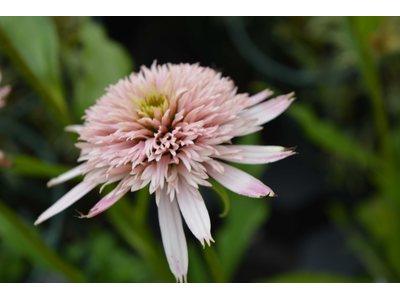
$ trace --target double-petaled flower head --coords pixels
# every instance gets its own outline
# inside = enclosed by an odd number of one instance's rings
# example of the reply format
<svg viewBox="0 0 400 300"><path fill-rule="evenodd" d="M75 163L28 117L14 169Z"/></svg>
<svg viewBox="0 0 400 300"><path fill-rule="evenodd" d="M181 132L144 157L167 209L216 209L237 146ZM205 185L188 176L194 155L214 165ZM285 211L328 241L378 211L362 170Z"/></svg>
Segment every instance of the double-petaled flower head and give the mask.
<svg viewBox="0 0 400 300"><path fill-rule="evenodd" d="M172 272L179 281L186 280L188 265L188 253L181 218L181 213L190 230L203 246L213 241L208 211L199 190L199 185L212 186L207 180L210 176L227 188L239 194L257 198L274 195L273 191L259 180L223 162L227 161L248 164L263 164L276 161L294 154L293 149L276 146L231 145L232 138L249 134L262 129L261 125L273 119L285 110L294 100L293 93L260 103L272 94L268 89L251 97L246 94L239 94L232 80L209 68L201 67L197 64L161 65L154 63L150 69L142 67L140 73L134 73L110 87L97 103L86 111L84 125L69 126L68 130L77 132L81 141L75 145L81 149L80 165L66 173L50 181L48 185L52 186L85 173L84 181L76 186L40 216L35 224L40 223L63 210L100 184L105 185L118 182L117 187L102 199L91 209L86 217L92 217L106 210L128 192L136 191L149 185L149 193L155 193L163 244L168 262Z"/></svg>

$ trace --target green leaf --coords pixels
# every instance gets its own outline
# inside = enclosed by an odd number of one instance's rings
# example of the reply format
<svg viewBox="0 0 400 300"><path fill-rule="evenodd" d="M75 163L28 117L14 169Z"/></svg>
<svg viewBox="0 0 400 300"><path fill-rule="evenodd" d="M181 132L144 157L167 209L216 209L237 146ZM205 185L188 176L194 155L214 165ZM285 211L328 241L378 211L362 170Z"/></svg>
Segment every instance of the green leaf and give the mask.
<svg viewBox="0 0 400 300"><path fill-rule="evenodd" d="M227 193L230 200L230 209L229 214L225 217L225 221L215 236L217 252L221 265L222 269L227 281L230 282L235 274L242 258L246 252L256 231L262 226L267 219L269 211L268 198L255 199L236 194L228 190ZM236 166L254 176L259 178L265 169L265 165L238 165ZM253 134L240 138L237 144L251 144L255 145L259 144L261 134L258 132Z"/></svg>
<svg viewBox="0 0 400 300"><path fill-rule="evenodd" d="M272 278L264 279L259 282L276 283L348 283L369 282L364 278L354 278L341 275L325 273L320 273L301 271L292 272L281 274Z"/></svg>
<svg viewBox="0 0 400 300"><path fill-rule="evenodd" d="M59 64L59 42L55 26L50 17L0 17L0 44L1 48L7 55L28 83L39 95L60 123L64 126L68 125L70 121L68 113L68 108L64 96Z"/></svg>
<svg viewBox="0 0 400 300"><path fill-rule="evenodd" d="M79 39L82 45L82 49L81 53L69 53L74 56L70 59L75 60L74 73L72 78L74 85L74 112L79 119L83 114L85 109L95 104L95 101L105 94L105 89L112 84L116 84L118 80L123 78L133 71L134 64L128 52L119 44L108 38L103 27L89 19L81 25L79 33Z"/></svg>
<svg viewBox="0 0 400 300"><path fill-rule="evenodd" d="M153 278L148 267L144 261L131 251L122 245L118 236L102 228L100 230L96 229L89 232L89 236L83 239L68 245L68 257L75 263L80 263L81 267L88 276L92 282L152 282Z"/></svg>
<svg viewBox="0 0 400 300"><path fill-rule="evenodd" d="M7 270L7 272L0 272L0 283L11 283L20 282L26 273L28 269L28 265L26 261L16 252L15 252L13 248L8 245L0 240L0 270Z"/></svg>
<svg viewBox="0 0 400 300"><path fill-rule="evenodd" d="M385 162L385 166L389 169L393 169L394 157L391 139L390 141L389 123L386 112L384 100L384 95L381 76L379 70L379 63L374 55L374 51L371 44L371 34L378 29L385 17L366 17L354 16L347 18L348 28L348 33L353 44L354 51L357 56L360 69L365 90L370 101L372 113L376 129L376 134L380 149L381 159Z"/></svg>
<svg viewBox="0 0 400 300"><path fill-rule="evenodd" d="M214 279L214 282L219 283L223 283L227 282L225 276L223 269L222 270L220 260L218 257L213 246L213 245L209 247L206 246L203 250L202 252L206 261L209 267L211 273Z"/></svg>
<svg viewBox="0 0 400 300"><path fill-rule="evenodd" d="M35 157L21 154L22 155L6 155L7 159L11 160L12 164L11 167L0 168L0 171L13 173L18 175L36 178L41 178L50 179L56 177L61 174L73 168L68 166L52 164L43 161Z"/></svg>
<svg viewBox="0 0 400 300"><path fill-rule="evenodd" d="M350 217L343 204L339 202L334 202L330 204L329 213L332 220L341 230L347 237L347 241L350 247L358 256L360 261L374 280L393 281L393 273L382 258L380 253L375 249L374 245L361 234L357 228L352 225ZM380 223L377 219L370 223L374 225L376 220L379 224ZM358 215L360 211L360 205L357 209Z"/></svg>
<svg viewBox="0 0 400 300"><path fill-rule="evenodd" d="M227 278L227 281L231 281L238 267L243 256L248 248L255 233L267 219L269 211L267 201L269 200L265 198L257 199L249 198L244 196L238 195L228 190L228 194L231 201L230 211L225 220L215 237L218 256L220 260L223 271Z"/></svg>
<svg viewBox="0 0 400 300"><path fill-rule="evenodd" d="M151 232L147 227L146 224L138 224L132 213L133 209L125 195L116 203L106 211L106 213L113 227L128 244L139 253L142 258L145 259L149 266L152 270L155 278L160 281L169 282L173 282L173 276L169 269L164 253L160 246L154 238Z"/></svg>
<svg viewBox="0 0 400 300"><path fill-rule="evenodd" d="M55 270L59 272L72 282L86 282L80 271L71 266L61 259L52 249L48 247L36 233L32 226L28 226L20 221L17 215L5 204L0 199L0 236L7 244L11 246L22 255L29 259L33 263Z"/></svg>
<svg viewBox="0 0 400 300"><path fill-rule="evenodd" d="M311 107L305 105L300 103L293 103L287 113L299 123L306 137L311 141L325 150L364 167L367 166L374 168L380 165L380 160L372 153L355 142L349 137L342 133L341 129L337 127L331 122L319 119L314 112Z"/></svg>
<svg viewBox="0 0 400 300"><path fill-rule="evenodd" d="M210 178L208 181L212 184L212 187L211 187L220 197L223 203L224 207L224 211L220 214L219 215L220 217L224 217L228 214L230 205L229 198L229 197L225 188L220 184L216 181Z"/></svg>
<svg viewBox="0 0 400 300"><path fill-rule="evenodd" d="M399 207L390 201L385 201L382 196L378 196L368 201L366 201L362 204L358 205L356 213L358 219L364 226L368 230L376 244L381 245L385 256L388 263L387 264L395 275L400 279L400 259L399 255L400 249L400 237L398 233L400 228L399 211Z"/></svg>
<svg viewBox="0 0 400 300"><path fill-rule="evenodd" d="M132 212L137 224L141 224L146 227L149 207L151 202L150 200L149 185L147 185L147 186L139 190L135 193L135 203Z"/></svg>
<svg viewBox="0 0 400 300"><path fill-rule="evenodd" d="M204 250L198 248L198 243L194 244L188 241L188 249L189 265L187 278L189 283L208 283L212 281L210 277L204 261L200 252Z"/></svg>

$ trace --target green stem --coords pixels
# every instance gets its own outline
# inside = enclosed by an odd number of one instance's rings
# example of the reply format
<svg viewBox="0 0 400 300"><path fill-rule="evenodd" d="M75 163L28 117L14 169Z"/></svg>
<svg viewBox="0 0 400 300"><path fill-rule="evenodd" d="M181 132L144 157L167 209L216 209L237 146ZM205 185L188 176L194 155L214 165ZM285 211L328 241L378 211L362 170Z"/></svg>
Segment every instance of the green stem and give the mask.
<svg viewBox="0 0 400 300"><path fill-rule="evenodd" d="M360 68L364 84L368 94L379 141L380 153L383 160L386 161L386 167L392 168L393 164L393 152L390 137L388 121L384 105L383 90L378 69L374 61L370 45L369 45L367 37L363 34L360 23L360 17L349 17L348 19L352 36L354 41L354 45L358 55Z"/></svg>
<svg viewBox="0 0 400 300"><path fill-rule="evenodd" d="M214 249L214 247L207 247L202 251L208 265L215 282L220 283L227 283L226 278L224 274L218 257Z"/></svg>

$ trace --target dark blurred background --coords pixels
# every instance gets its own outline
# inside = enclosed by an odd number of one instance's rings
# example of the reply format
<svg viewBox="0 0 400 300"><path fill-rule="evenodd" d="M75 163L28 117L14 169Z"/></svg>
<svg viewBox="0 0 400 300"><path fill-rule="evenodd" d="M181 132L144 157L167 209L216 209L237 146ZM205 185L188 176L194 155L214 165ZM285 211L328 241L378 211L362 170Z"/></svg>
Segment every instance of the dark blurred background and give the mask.
<svg viewBox="0 0 400 300"><path fill-rule="evenodd" d="M116 17L75 18L51 18L59 43L60 78L69 112L75 114L74 121L80 122L78 116L102 94L87 88L97 78L90 78L89 72L95 72L106 81L98 83L104 87L144 65L187 62L211 67L234 80L240 93L254 94L266 88L274 90L276 95L295 91L297 100L288 110L265 126L263 131L237 143L257 143L264 145L296 146L299 154L263 167L237 166L257 176L279 196L275 198L254 199L229 195L232 202L228 216L224 218L219 217L223 207L217 195L205 188L202 192L210 212L215 246L228 280L235 282L398 282L400 278L400 205L398 178L400 124L398 120L400 109L400 22L398 17ZM41 212L77 183L70 182L52 189L46 189L46 181L77 161L78 152L73 146L75 135L65 133L55 119L37 95L41 93L19 65L0 35L0 45L3 50L0 60L3 76L1 85L10 84L14 87L5 107L0 110L0 147L14 166L0 168L0 198L16 215L30 226ZM88 220L73 218L75 208L83 212L88 211L100 197L97 192L92 192L67 210L33 231L39 231L46 244L68 263L83 272L87 280L100 282L111 281L144 282L162 280L150 272L139 250L135 249L114 219L117 213L103 214ZM0 230L0 281L35 282L72 280L67 276L38 262L18 246L6 229ZM189 282L213 281L213 275L204 265L201 249L188 229L185 234L190 244ZM147 221L159 244L160 239L156 206L151 197ZM41 176L29 171L36 166L32 158L47 162ZM81 29L89 23L102 30L97 43L86 40L96 37L99 32ZM0 20L3 35L11 31L4 20ZM111 58L119 52L130 58L125 61ZM138 196L131 195L128 203L134 206ZM91 59L102 52L105 56ZM121 66L116 72L111 68Z"/></svg>

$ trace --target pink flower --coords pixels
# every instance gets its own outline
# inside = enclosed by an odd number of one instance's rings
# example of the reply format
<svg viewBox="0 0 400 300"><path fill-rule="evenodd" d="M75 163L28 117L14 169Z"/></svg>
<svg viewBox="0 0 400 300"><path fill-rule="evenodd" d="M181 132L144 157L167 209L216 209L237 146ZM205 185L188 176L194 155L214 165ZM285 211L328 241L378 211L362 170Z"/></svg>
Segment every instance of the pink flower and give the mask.
<svg viewBox="0 0 400 300"><path fill-rule="evenodd" d="M170 269L177 279L186 281L188 265L188 253L181 218L181 213L190 230L203 246L212 241L210 220L206 206L199 191L199 185L212 186L207 180L210 176L227 188L239 194L256 198L275 195L273 191L259 180L223 162L228 161L246 164L263 164L276 161L294 154L293 149L276 146L231 146L231 138L249 134L262 129L261 125L273 119L283 112L294 100L292 93L261 103L273 93L269 89L250 97L246 94L237 94L233 81L210 68L201 67L197 64L161 65L154 63L150 69L142 67L140 73L134 73L110 87L97 103L86 111L84 125L69 126L67 130L79 133L82 141L75 145L81 149L80 165L50 181L47 186L52 186L86 173L85 179L39 216L35 224L41 223L74 203L99 184L106 185L118 181L117 187L102 199L91 209L86 217L92 217L106 210L129 191L136 191L149 185L150 194L155 192L163 244Z"/></svg>
<svg viewBox="0 0 400 300"><path fill-rule="evenodd" d="M8 86L0 87L0 109L4 107L6 104L6 98L11 91L11 87L10 85L6 85ZM0 74L0 84L2 79L1 71Z"/></svg>
<svg viewBox="0 0 400 300"><path fill-rule="evenodd" d="M11 167L12 165L12 161L11 161L5 157L4 153L1 149L0 151L0 167L4 168Z"/></svg>

